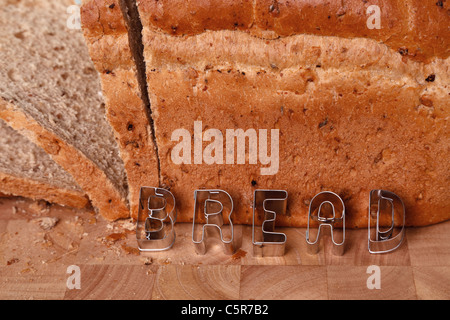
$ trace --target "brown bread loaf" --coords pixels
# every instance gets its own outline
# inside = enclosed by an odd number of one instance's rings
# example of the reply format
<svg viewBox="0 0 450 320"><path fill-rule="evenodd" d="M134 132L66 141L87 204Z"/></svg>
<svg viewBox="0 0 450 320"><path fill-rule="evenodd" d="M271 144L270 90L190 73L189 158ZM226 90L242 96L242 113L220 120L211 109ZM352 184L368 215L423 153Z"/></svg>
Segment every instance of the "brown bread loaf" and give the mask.
<svg viewBox="0 0 450 320"><path fill-rule="evenodd" d="M450 130L448 126L449 106L449 69L448 4L434 1L336 1L208 0L136 0L143 28L142 35L151 117L158 152L160 184L174 192L180 210L179 221L191 221L193 213L193 194L195 189L206 188L224 189L231 194L235 202L235 223L251 223L253 193L254 189L286 189L289 195L287 216L277 217L279 225L306 226L309 201L320 191L329 190L341 195L347 207L348 227L367 227L368 195L371 189L386 189L396 193L404 200L407 211L407 225L418 226L436 223L450 218L449 175ZM279 159L274 174L262 174L261 169L272 165L254 159L247 143L243 164L238 164L239 149L235 148L233 163L227 163L226 130L254 130L260 143L262 130L267 130L270 155L272 132L279 137ZM220 132L223 136L223 154L211 153L217 156L211 164L195 158L195 129L202 135L201 153L212 150L220 153L220 148L203 135ZM176 134L185 128L189 134L191 150L184 163L173 162L181 141ZM101 24L99 35L119 32L114 23L116 15L93 15L85 17ZM111 69L130 61L125 55L118 55L110 47L102 46L103 55L109 57L107 65ZM373 14L368 8L372 5L378 5L380 28L369 28L368 23ZM110 1L93 1L104 11ZM139 30L133 30L134 37L138 36Z"/></svg>

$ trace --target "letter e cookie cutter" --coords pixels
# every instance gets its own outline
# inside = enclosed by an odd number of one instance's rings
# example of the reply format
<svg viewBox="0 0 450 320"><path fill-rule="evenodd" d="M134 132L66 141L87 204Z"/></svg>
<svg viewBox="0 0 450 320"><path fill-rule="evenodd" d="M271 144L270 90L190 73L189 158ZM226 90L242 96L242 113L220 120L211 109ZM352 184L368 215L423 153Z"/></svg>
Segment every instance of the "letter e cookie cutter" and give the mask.
<svg viewBox="0 0 450 320"><path fill-rule="evenodd" d="M275 232L276 215L286 215L288 192L283 190L254 190L253 215L252 234L253 250L255 256L270 257L274 257L283 256L285 252L285 245L288 237L283 233ZM261 228L256 228L256 220L259 216L259 221L263 216Z"/></svg>

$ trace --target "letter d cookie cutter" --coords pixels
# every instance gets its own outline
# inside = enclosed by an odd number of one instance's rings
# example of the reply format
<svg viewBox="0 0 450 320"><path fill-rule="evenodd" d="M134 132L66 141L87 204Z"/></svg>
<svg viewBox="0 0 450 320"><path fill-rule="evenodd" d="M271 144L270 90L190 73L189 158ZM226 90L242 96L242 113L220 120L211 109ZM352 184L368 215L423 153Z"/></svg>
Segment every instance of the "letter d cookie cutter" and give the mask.
<svg viewBox="0 0 450 320"><path fill-rule="evenodd" d="M175 198L172 193L162 188L148 187L142 187L140 191L139 207L137 221L136 234L139 250L145 252L154 252L168 250L173 246L176 236L174 228L176 221L177 215Z"/></svg>
<svg viewBox="0 0 450 320"><path fill-rule="evenodd" d="M306 241L308 245L308 253L315 254L319 251L321 233L321 229L325 227L329 227L331 232L331 238L333 245L333 253L336 255L344 255L345 235L345 206L343 200L336 194L332 192L326 191L318 194L311 200L309 208L308 221L306 235ZM313 221L318 223L318 228L316 237L311 237L311 232L312 230L311 225ZM335 224L342 224L342 232L338 231ZM341 233L341 241L335 239L337 234Z"/></svg>
<svg viewBox="0 0 450 320"><path fill-rule="evenodd" d="M403 242L405 234L405 207L402 199L395 194L389 191L376 189L370 192L369 203L368 230L368 249L371 254L382 253L387 253L396 250ZM396 225L400 225L400 230L395 232ZM388 227L382 228L383 225Z"/></svg>

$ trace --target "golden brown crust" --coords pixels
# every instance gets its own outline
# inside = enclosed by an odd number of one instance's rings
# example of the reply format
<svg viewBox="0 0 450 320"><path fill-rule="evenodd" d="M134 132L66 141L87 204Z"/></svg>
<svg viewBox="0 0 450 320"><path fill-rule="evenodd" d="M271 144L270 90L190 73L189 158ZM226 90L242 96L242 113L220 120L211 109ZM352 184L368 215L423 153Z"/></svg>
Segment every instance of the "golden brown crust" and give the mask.
<svg viewBox="0 0 450 320"><path fill-rule="evenodd" d="M0 173L0 196L19 196L29 198L35 200L45 200L51 203L55 203L61 205L76 208L84 208L89 204L89 200L84 193L79 191L59 188L49 184L28 179L22 178L7 174Z"/></svg>
<svg viewBox="0 0 450 320"><path fill-rule="evenodd" d="M83 31L88 44L91 57L97 69L101 73L111 74L112 70L118 67L132 69L135 65L131 57L130 48L128 44L128 33L121 11L118 0L109 1L103 0L92 0L85 3L81 8L81 19Z"/></svg>
<svg viewBox="0 0 450 320"><path fill-rule="evenodd" d="M81 10L82 24L86 41L88 45L91 57L97 70L100 74L102 89L106 104L107 117L112 127L120 149L120 153L124 163L128 181L131 216L137 218L140 187L145 186L159 187L158 161L152 136L146 107L141 97L141 93L137 77L136 65L133 58L129 42L128 30L118 0L107 1L103 0L92 0L85 3Z"/></svg>
<svg viewBox="0 0 450 320"><path fill-rule="evenodd" d="M188 36L197 35L207 30L237 30L249 32L256 36L273 39L300 34L307 34L348 38L369 38L385 44L395 51L399 51L403 55L419 61L428 61L435 57L448 58L450 51L450 40L447 27L450 21L448 12L450 4L443 1L425 0L387 0L369 1L351 0L343 2L339 1L293 0L242 0L238 1L222 0L201 1L197 0L138 0L143 24L154 30L177 36ZM369 17L367 10L370 5L377 5L380 9L381 29L369 29L366 24Z"/></svg>
<svg viewBox="0 0 450 320"><path fill-rule="evenodd" d="M117 189L107 177L103 171L77 149L70 145L29 117L19 109L16 108L11 104L0 99L0 117L4 120L13 128L21 133L46 151L52 158L58 164L74 177L74 179L90 198L92 203L107 220L114 220L129 217L129 210L126 204L126 199L123 199Z"/></svg>

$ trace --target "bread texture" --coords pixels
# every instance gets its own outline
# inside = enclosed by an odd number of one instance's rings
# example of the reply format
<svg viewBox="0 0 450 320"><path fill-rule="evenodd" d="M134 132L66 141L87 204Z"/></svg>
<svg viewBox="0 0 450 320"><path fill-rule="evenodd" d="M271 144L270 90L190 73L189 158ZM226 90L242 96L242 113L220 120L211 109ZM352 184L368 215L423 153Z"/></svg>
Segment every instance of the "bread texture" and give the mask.
<svg viewBox="0 0 450 320"><path fill-rule="evenodd" d="M1 1L2 10L0 14L0 32L3 36L0 40L0 60L2 64L0 71L0 118L4 119L8 124L45 150L53 160L68 172L89 197L94 207L106 218L112 220L129 217L126 178L123 162L111 128L105 116L105 110L97 73L93 66L81 32L77 30L70 30L66 25L68 4L74 4L69 1Z"/></svg>
<svg viewBox="0 0 450 320"><path fill-rule="evenodd" d="M88 198L82 190L68 173L55 163L43 149L37 146L8 126L4 121L0 120L0 192L4 196L8 195L25 197L37 200L45 200L49 202L81 209L89 204Z"/></svg>
<svg viewBox="0 0 450 320"><path fill-rule="evenodd" d="M100 76L103 94L105 98L107 117L117 139L127 175L131 216L137 218L140 190L141 186L159 186L159 163L151 125L151 120L145 76L145 67L141 67L143 73L139 75L138 62L143 63L142 52L142 43L140 36L139 21L134 15L138 13L133 1L103 0L84 1L81 11L82 25L92 60Z"/></svg>
<svg viewBox="0 0 450 320"><path fill-rule="evenodd" d="M137 0L140 10L143 24L149 29L178 37L198 35L207 30L214 31L227 30L242 31L264 39L276 39L301 34L347 38L368 38L384 44L391 49L416 60L427 61L436 57L448 58L450 41L448 34L448 15L449 5L446 1L420 0L381 0L371 1L349 0L344 1L286 0L210 0L206 1L190 0ZM380 28L367 28L368 22L375 4L379 9Z"/></svg>
<svg viewBox="0 0 450 320"><path fill-rule="evenodd" d="M289 194L287 215L277 217L278 225L306 227L309 202L315 194L327 190L336 192L343 198L347 209L347 226L352 228L367 227L369 191L373 189L387 189L399 195L406 204L406 222L408 226L423 226L450 219L450 200L448 196L450 177L450 131L448 121L450 113L449 70L448 3L432 1L374 1L380 9L381 29L368 29L367 24L369 3L365 1L256 1L137 0L142 26L148 89L159 156L161 185L170 189L176 197L180 212L178 221L187 222L193 220L193 190L204 188L224 189L232 195L235 203L234 223L252 224L253 193L255 189L284 189ZM227 129L279 130L279 170L273 175L261 175L262 164L250 164L248 148L244 164L225 163L226 153L222 158L222 163L195 163L195 158L177 165L171 156L179 143L170 137L179 129L186 129L194 138L196 121L201 124L200 134L206 135L208 129L216 129L224 135ZM203 152L212 143L203 137L200 141ZM189 143L193 151L196 143L193 138Z"/></svg>

